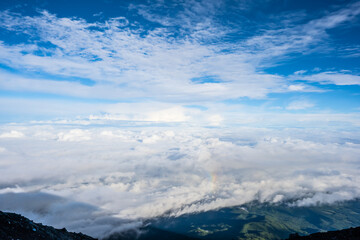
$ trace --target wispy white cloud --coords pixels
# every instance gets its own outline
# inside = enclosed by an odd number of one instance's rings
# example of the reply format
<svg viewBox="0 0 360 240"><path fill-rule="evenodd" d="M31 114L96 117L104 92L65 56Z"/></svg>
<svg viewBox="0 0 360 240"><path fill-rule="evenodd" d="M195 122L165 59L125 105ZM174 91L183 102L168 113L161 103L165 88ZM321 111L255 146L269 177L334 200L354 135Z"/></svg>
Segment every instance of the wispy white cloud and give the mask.
<svg viewBox="0 0 360 240"><path fill-rule="evenodd" d="M290 102L286 108L286 109L291 110L302 110L314 107L315 105L315 104L307 100L297 100Z"/></svg>
<svg viewBox="0 0 360 240"><path fill-rule="evenodd" d="M286 26L282 28L273 30L274 29L267 30L264 34L250 38L247 42L248 46L255 50L262 50L263 58L265 59L279 56L283 56L290 52L298 52L306 54L318 43L328 37L327 30L338 27L341 24L354 20L360 13L360 4L356 2L342 9L336 11L317 19L314 19L304 24L297 24L297 25L288 27Z"/></svg>
<svg viewBox="0 0 360 240"><path fill-rule="evenodd" d="M244 42L203 44L198 35L203 33L205 38L211 37L211 30L187 22L183 19L195 19L196 17L215 14L218 3L194 2L184 8L182 24L189 24L193 32L181 37L173 37L165 26L146 31L141 28L133 29L126 18L120 17L109 19L104 22L87 23L84 19L72 18L61 18L44 10L40 15L30 17L4 11L0 14L1 26L12 32L20 32L38 41L29 44L9 45L2 43L0 47L1 56L0 61L16 69L21 69L25 75L34 72L40 72L56 76L76 77L86 79L93 82L93 86L80 86L80 83L54 82L52 77L46 76L47 80L36 80L32 77L11 76L7 73L1 72L2 88L10 90L57 93L67 96L111 98L115 100L118 96L149 97L165 101L180 101L191 98L195 100L225 99L242 97L263 98L270 92L283 92L289 90L287 80L277 75L266 74L261 71L268 58L282 56L295 51L303 51L326 37L325 30L336 27L340 24L352 20L359 12L359 4L354 4L344 9L339 10L324 17L299 26L267 31L261 35L251 37ZM190 79L206 76L217 76L223 82L215 83L194 84ZM214 27L218 34L222 27L210 21L209 26ZM215 12L211 14L203 13L204 9ZM43 47L37 43L47 43L49 47ZM200 24L207 24L202 20Z"/></svg>
<svg viewBox="0 0 360 240"><path fill-rule="evenodd" d="M310 75L297 76L293 78L295 78L308 81L311 82L318 82L322 84L326 84L345 85L360 85L360 76L351 74L350 73L334 72L321 72L323 73L319 73Z"/></svg>
<svg viewBox="0 0 360 240"><path fill-rule="evenodd" d="M300 70L293 73L296 75L301 75L307 72L307 70Z"/></svg>
<svg viewBox="0 0 360 240"><path fill-rule="evenodd" d="M296 83L289 85L287 90L290 92L325 92L326 90L316 87L312 86L308 84L299 83ZM293 79L295 80L299 80L299 79L294 77Z"/></svg>

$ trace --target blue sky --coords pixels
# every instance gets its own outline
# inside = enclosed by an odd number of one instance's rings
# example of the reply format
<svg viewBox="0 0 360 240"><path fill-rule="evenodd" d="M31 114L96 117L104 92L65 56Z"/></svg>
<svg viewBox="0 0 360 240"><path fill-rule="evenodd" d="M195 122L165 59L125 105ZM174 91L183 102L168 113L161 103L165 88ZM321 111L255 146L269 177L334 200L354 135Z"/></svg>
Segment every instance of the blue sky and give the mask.
<svg viewBox="0 0 360 240"><path fill-rule="evenodd" d="M37 120L87 118L91 115L123 116L124 120L153 120L149 116L154 112L176 109L179 119L168 117L173 121L195 123L205 125L237 124L234 113L285 114L323 113L328 114L358 114L360 107L360 17L360 5L357 1L242 1L72 1L1 1L0 6L0 71L1 123ZM198 105L201 111L195 114L187 106ZM171 121L165 117L154 122ZM219 119L212 123L211 118ZM147 105L152 105L150 112Z"/></svg>

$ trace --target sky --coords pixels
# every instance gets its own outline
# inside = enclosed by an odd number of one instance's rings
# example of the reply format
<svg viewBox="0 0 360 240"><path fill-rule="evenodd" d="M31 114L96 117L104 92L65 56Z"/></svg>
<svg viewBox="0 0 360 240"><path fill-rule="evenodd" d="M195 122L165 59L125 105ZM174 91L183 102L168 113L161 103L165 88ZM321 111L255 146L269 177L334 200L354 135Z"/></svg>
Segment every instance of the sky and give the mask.
<svg viewBox="0 0 360 240"><path fill-rule="evenodd" d="M330 1L244 0L119 1L111 0L86 1L2 0L0 7L0 208L21 213L43 222L100 237L141 225L141 219L165 214L178 215L238 205L254 200L300 206L323 203L328 204L360 197L360 5L359 1L334 0Z"/></svg>

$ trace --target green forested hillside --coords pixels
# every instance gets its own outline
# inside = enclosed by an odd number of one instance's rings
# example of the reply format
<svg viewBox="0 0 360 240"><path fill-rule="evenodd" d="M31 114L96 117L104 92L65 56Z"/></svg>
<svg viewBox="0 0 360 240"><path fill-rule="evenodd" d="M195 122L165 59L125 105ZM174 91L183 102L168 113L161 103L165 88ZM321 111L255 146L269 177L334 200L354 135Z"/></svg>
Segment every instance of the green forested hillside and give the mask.
<svg viewBox="0 0 360 240"><path fill-rule="evenodd" d="M160 218L153 222L151 226L165 230L179 233L194 237L205 239L262 239L266 240L273 239L285 239L292 233L298 233L301 235L306 235L317 232L342 229L352 227L360 226L360 201L357 200L329 205L322 205L307 207L290 207L287 205L276 205L253 203L242 206L222 209L215 211L186 215L176 218Z"/></svg>

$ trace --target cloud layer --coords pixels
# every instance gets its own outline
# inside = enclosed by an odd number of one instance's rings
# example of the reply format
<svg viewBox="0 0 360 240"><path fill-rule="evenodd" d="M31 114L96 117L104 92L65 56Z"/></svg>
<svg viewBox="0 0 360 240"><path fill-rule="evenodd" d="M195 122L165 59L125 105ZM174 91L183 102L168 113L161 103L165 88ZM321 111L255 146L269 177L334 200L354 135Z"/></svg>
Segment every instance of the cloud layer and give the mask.
<svg viewBox="0 0 360 240"><path fill-rule="evenodd" d="M55 127L46 125L28 125L2 127L0 142L1 152L0 184L2 194L13 192L22 193L16 201L27 201L28 196L42 199L36 206L14 202L12 195L3 195L1 204L2 208L23 213L32 214L36 219L60 226L64 223L62 219L54 216L69 214L74 207L81 217L82 207L78 208L76 203L86 204L95 210L86 210L91 216L85 218L94 219L93 225L104 217L113 217L129 220L111 220L110 226L105 226L101 233L108 233L117 221L128 224L137 219L158 216L164 214L177 215L242 204L254 200L273 203L282 202L301 206L322 203L331 203L360 197L359 176L360 139L355 133L343 131L340 137L337 131L320 130L290 129L276 130L249 128L227 129L175 128L168 127L152 128L123 128L87 126L59 125ZM74 215L74 219L67 219L68 225L74 224L73 230L94 234L91 230L85 228L83 223L75 224L78 220ZM46 193L64 198L48 197Z"/></svg>

